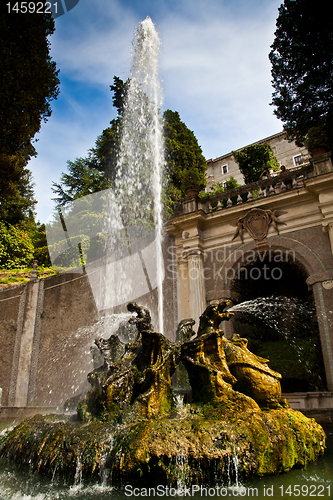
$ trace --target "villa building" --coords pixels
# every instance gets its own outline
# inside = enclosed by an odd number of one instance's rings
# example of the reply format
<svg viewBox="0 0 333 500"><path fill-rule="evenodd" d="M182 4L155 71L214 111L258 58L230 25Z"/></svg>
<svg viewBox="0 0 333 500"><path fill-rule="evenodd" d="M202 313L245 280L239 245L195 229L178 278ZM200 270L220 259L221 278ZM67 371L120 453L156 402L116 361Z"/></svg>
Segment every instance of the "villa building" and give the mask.
<svg viewBox="0 0 333 500"><path fill-rule="evenodd" d="M280 132L256 142L250 145L257 145L267 143L271 146L276 157L280 165L285 165L288 170L292 168L297 167L303 163L308 157L308 152L305 147L298 147L294 141L290 142L286 139L286 132ZM244 185L244 180L243 175L240 171L238 163L234 159L232 152L231 152L217 158L207 160L207 186L206 191L208 191L211 185L215 183L225 183L231 176L235 178L239 184ZM241 147L238 151L242 149Z"/></svg>

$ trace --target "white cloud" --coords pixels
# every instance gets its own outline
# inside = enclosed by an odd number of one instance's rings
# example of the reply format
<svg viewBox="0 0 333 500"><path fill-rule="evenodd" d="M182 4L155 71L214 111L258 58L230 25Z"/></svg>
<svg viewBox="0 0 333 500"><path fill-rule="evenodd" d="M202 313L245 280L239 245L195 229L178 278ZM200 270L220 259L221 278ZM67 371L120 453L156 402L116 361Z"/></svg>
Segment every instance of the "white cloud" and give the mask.
<svg viewBox="0 0 333 500"><path fill-rule="evenodd" d="M63 92L52 106L54 114L42 130L37 148L39 156L28 164L33 171L36 184L36 195L39 202L38 215L42 222L51 213L53 205L50 187L52 181L58 182L62 171L66 170L66 161L84 155L114 115L109 88L115 74L125 79L129 76L131 45L135 25L150 14L162 39L161 69L165 98L164 107L179 111L181 118L196 135L206 157L215 157L280 131L282 126L273 115L273 109L269 105L271 98L269 48L274 38L275 22L281 0L180 0L176 2L153 0L138 2L110 0L80 0L79 4L69 13L57 19L55 34L51 36L52 56L61 70L60 77L64 81Z"/></svg>
<svg viewBox="0 0 333 500"><path fill-rule="evenodd" d="M281 125L273 115L273 109L268 105L271 100L270 67L268 56L269 48L272 43L275 23L275 11L271 10L271 16L267 20L267 11L262 13L262 17L249 20L245 18L231 19L224 16L194 23L183 19L174 19L173 24L166 21L163 27L164 55L162 67L166 91L166 102L179 112L189 127L194 130L207 157L217 156L281 130Z"/></svg>

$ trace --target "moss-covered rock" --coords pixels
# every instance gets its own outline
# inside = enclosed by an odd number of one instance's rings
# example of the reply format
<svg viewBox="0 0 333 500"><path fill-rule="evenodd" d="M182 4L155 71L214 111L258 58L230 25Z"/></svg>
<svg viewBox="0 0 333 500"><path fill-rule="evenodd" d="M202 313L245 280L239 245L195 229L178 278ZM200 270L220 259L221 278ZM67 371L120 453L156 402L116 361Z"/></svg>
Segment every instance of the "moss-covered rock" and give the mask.
<svg viewBox="0 0 333 500"><path fill-rule="evenodd" d="M135 412L125 412L121 421L79 423L67 422L55 416L51 417L37 416L23 422L10 433L1 447L1 455L46 474L53 475L54 471L73 480L79 471L86 480L98 480L106 470L112 483L123 482L175 484L180 477L188 483L198 484L213 481L227 481L235 472L236 463L238 477L246 478L255 475L261 476L285 472L296 466L304 466L322 454L325 447L325 435L322 429L313 419L309 419L299 412L290 409L227 411L224 405L207 405L193 404L184 406L182 413L174 412L167 416L137 419Z"/></svg>
<svg viewBox="0 0 333 500"><path fill-rule="evenodd" d="M197 337L188 339L187 331L182 332L186 341L173 344L161 334L152 331L149 311L134 304L129 304L129 309L137 312L136 320L141 338L119 350L119 342L114 338L109 340L104 365L88 375L92 388L78 407L78 421L72 422L57 416L42 417L37 416L23 422L8 434L0 446L0 455L52 476L56 472L74 479L81 475L91 480L109 476L113 483L126 481L175 484L179 480L196 484L213 481L229 481L236 474L246 477L284 472L295 466L304 466L324 452L325 436L323 430L316 422L293 410L281 398L280 375L268 367L268 360L255 355L247 349L247 340L235 335L231 340L225 339L219 325L221 319L229 317L230 313L224 311L227 301L215 306L209 306L202 317ZM171 378L181 359L187 369L194 402L186 405L175 404ZM188 320L181 328L191 332L193 323Z"/></svg>

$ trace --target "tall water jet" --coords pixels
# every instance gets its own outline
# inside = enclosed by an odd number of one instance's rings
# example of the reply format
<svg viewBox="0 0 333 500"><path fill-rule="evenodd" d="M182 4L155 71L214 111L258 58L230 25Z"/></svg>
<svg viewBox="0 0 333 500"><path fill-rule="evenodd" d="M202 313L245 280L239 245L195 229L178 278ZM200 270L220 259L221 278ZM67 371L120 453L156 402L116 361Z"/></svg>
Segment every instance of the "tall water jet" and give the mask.
<svg viewBox="0 0 333 500"><path fill-rule="evenodd" d="M163 332L163 299L162 284L164 275L162 251L162 209L161 198L162 174L164 163L164 147L162 123L160 115L160 109L162 102L162 93L159 78L159 63L160 41L152 20L148 17L138 25L133 42L134 49L132 58L130 80L126 96L123 116L120 149L117 164L114 191L115 199L120 210L120 216L115 224L113 207L112 214L111 226L119 228L119 223L125 228L125 236L129 244L138 237L138 227L140 237L155 228L156 260L156 281L158 296L158 331ZM110 228L109 234L113 232Z"/></svg>
<svg viewBox="0 0 333 500"><path fill-rule="evenodd" d="M97 310L104 320L107 316L130 301L137 300L144 296L157 297L157 305L154 309L154 322L158 331L163 332L163 293L162 286L164 275L162 248L162 205L161 201L163 168L165 164L162 119L160 113L162 102L162 93L159 79L158 62L161 44L152 20L148 17L137 26L133 42L133 52L130 77L125 85L123 110L121 114L120 138L116 164L112 165L111 188L79 198L58 209L58 216L54 216L46 228L50 257L54 266L60 266L61 270L86 273L93 293Z"/></svg>

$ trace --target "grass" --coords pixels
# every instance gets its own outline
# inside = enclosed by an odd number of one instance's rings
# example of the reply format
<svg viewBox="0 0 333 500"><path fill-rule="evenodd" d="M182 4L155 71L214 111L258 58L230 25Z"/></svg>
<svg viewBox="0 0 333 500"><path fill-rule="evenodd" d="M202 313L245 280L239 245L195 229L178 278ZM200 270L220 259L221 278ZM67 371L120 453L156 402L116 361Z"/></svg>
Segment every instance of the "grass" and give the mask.
<svg viewBox="0 0 333 500"><path fill-rule="evenodd" d="M31 273L33 269L31 268L26 268L22 269L12 269L8 270L4 269L0 269L0 289L6 288L12 286L21 284L26 282L30 280ZM56 270L52 267L45 267L41 266L37 268L38 274L38 278L44 278L56 274Z"/></svg>

